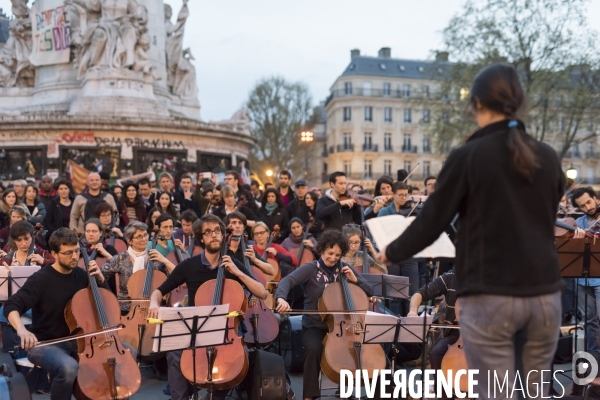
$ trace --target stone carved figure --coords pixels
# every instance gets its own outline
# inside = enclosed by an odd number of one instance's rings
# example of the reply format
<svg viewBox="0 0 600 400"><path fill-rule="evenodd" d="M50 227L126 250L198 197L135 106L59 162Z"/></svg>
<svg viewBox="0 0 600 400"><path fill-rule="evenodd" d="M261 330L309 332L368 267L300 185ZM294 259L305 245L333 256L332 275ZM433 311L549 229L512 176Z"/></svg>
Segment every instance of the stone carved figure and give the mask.
<svg viewBox="0 0 600 400"><path fill-rule="evenodd" d="M5 87L22 86L31 87L34 85L35 69L28 60L32 50L32 28L27 4L29 0L11 0L14 18L9 22L9 31L10 35L8 40L4 47L0 50L0 87Z"/></svg>
<svg viewBox="0 0 600 400"><path fill-rule="evenodd" d="M73 43L78 49L75 59L78 63L79 78L81 79L89 69L128 69L149 73L151 69L151 63L146 52L150 45L150 39L147 32L147 24L148 20L147 9L135 0L67 0L66 3L70 8L77 22L73 36Z"/></svg>
<svg viewBox="0 0 600 400"><path fill-rule="evenodd" d="M191 53L191 50L188 48L184 50L176 69L175 81L173 87L172 93L183 99L197 99L198 93L196 82L196 73L195 68L191 62L194 58Z"/></svg>
<svg viewBox="0 0 600 400"><path fill-rule="evenodd" d="M183 56L183 40L186 21L189 16L189 10L187 4L188 0L184 0L182 7L178 15L176 24L171 24L172 10L169 4L165 4L165 25L167 37L166 42L167 79L167 85L170 92L174 93L173 87L174 88L177 71L180 61Z"/></svg>
<svg viewBox="0 0 600 400"><path fill-rule="evenodd" d="M215 121L211 121L211 124L213 124L227 128L232 129L244 134L251 135L251 125L249 116L245 108L241 108L233 114L230 120Z"/></svg>

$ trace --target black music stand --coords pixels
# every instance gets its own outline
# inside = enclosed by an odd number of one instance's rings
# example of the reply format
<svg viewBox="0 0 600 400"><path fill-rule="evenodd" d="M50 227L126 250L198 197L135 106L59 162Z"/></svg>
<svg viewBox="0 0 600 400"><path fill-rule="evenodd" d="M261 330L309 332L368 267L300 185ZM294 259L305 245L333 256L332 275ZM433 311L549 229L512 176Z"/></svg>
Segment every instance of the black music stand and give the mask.
<svg viewBox="0 0 600 400"><path fill-rule="evenodd" d="M40 270L41 267L37 266L8 266L10 267L0 266L0 301L5 301L20 289L27 279L36 272Z"/></svg>
<svg viewBox="0 0 600 400"><path fill-rule="evenodd" d="M597 244L595 240L585 239L567 239L557 238L555 242L558 256L561 276L569 278L585 278L587 287L587 280L592 277L600 277L600 240ZM587 331L587 294L584 301L584 322L585 328ZM578 309L578 290L575 291L575 301ZM578 312L575 312L575 323L577 328L578 322ZM587 351L587 342L588 340L587 335L584 344L584 351ZM575 346L577 345L577 329L575 329ZM575 353L578 349L575 347Z"/></svg>
<svg viewBox="0 0 600 400"><path fill-rule="evenodd" d="M198 400L198 391L196 371L196 348L208 348L231 343L228 338L228 325L227 320L229 305L225 305L190 307L180 308L160 307L158 317L163 321L157 327L154 338L153 352L157 352L181 350L192 350L193 364L193 399ZM213 388L209 387L209 398L212 399ZM209 365L209 380L211 380L212 370Z"/></svg>

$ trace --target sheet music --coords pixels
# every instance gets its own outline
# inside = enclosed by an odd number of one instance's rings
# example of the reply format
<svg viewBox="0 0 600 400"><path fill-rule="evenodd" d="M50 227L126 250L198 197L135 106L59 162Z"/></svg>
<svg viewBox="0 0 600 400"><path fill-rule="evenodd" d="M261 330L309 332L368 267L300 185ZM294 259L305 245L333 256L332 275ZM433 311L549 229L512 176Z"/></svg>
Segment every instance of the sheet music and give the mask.
<svg viewBox="0 0 600 400"><path fill-rule="evenodd" d="M390 343L394 341L395 328L397 324L398 318L392 315L378 313L367 311L365 318L365 327L367 331L364 336L363 343Z"/></svg>
<svg viewBox="0 0 600 400"><path fill-rule="evenodd" d="M25 283L28 278L36 272L40 270L41 266L9 266L12 278L12 294L16 293ZM8 300L8 280L7 280L9 269L2 265L0 268L0 301Z"/></svg>
<svg viewBox="0 0 600 400"><path fill-rule="evenodd" d="M423 320L425 317L425 313L423 313L422 316L412 317L401 317L401 328L399 332L399 338L398 342L402 343L419 342L423 342ZM433 321L433 316L427 315L425 323L428 329L430 327Z"/></svg>
<svg viewBox="0 0 600 400"><path fill-rule="evenodd" d="M393 241L401 235L415 219L416 217L412 216L407 218L398 214L368 219L366 223L375 243L379 249L384 249ZM448 237L446 233L442 233L438 239L433 244L411 257L416 258L455 258L455 248L452 242Z"/></svg>
<svg viewBox="0 0 600 400"><path fill-rule="evenodd" d="M164 321L162 325L162 337L160 340L160 351L176 350L189 348L191 335L189 329L180 318L178 312L185 318L191 318L196 315L201 317L209 315L213 309L215 310L203 326L200 332L196 334L196 346L203 346L220 345L224 343L225 331L227 324L227 319L224 315L229 314L229 304L222 305L191 307L159 307L158 319ZM153 352L159 352L159 339L155 338L153 345ZM154 336L157 337L161 334L161 325L157 323ZM193 319L186 319L187 324L192 327ZM198 328L205 320L205 318L200 318L198 322Z"/></svg>

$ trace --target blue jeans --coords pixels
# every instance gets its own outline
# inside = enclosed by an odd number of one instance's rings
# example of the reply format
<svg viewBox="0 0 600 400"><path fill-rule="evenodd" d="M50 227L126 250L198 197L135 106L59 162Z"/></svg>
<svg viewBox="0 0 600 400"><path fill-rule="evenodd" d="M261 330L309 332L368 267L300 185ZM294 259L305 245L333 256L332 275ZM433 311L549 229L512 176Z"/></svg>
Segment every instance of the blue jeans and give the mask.
<svg viewBox="0 0 600 400"><path fill-rule="evenodd" d="M477 390L480 398L507 399L511 395L516 374L518 369L525 390L529 391L528 397L541 398L539 386L542 381L542 370L547 370L543 375L543 381L548 382L552 379L550 371L558 340L561 320L561 292L530 297L520 297L493 295L475 295L460 298L459 309L459 319L468 367L479 370ZM501 383L507 375L507 382L502 391L498 388L494 394L494 374ZM550 386L547 382L543 388L543 395L548 396ZM488 398L488 370L490 374L489 386L490 392ZM517 389L522 386L517 382ZM522 393L516 389L515 394Z"/></svg>
<svg viewBox="0 0 600 400"><path fill-rule="evenodd" d="M600 356L600 347L598 342L600 330L599 316L600 308L600 286L594 287L578 285L578 308L584 319L585 317L585 309L586 295L587 297L587 309L586 336L587 352L594 356L598 360ZM579 351L585 349L577 349Z"/></svg>
<svg viewBox="0 0 600 400"><path fill-rule="evenodd" d="M76 342L72 341L43 347L35 347L28 352L28 360L34 364L48 371L52 377L51 394L51 400L70 400L71 398L74 383L77 377L79 365L75 358L77 349Z"/></svg>

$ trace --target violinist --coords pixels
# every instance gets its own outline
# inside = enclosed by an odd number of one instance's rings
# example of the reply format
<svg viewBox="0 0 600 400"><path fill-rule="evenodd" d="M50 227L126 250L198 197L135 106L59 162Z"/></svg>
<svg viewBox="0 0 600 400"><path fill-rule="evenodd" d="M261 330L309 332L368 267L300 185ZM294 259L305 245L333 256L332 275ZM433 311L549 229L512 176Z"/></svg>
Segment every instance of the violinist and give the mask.
<svg viewBox="0 0 600 400"><path fill-rule="evenodd" d="M288 237L282 242L281 246L290 253L292 249L298 248L302 242L304 242L304 248L316 254L316 248L317 242L309 231L307 238L303 240L305 226L299 218L293 218L290 222L290 233Z"/></svg>
<svg viewBox="0 0 600 400"><path fill-rule="evenodd" d="M225 277L237 281L250 291L257 298L266 299L267 292L263 285L252 278L244 265L229 256L220 257L220 253L223 245L225 228L224 224L218 217L208 214L199 219L194 225L194 236L200 238L205 250L200 254L178 264L166 281L152 294L148 318L157 318L159 305L162 297L183 284L187 284L189 292L189 306L194 306L196 292L201 285L210 280L217 279L218 267L226 268ZM167 359L169 366L168 378L170 387L172 400L187 400L192 393L192 386L181 373L180 362L182 351L167 352ZM213 400L224 399L228 390L213 392Z"/></svg>
<svg viewBox="0 0 600 400"><path fill-rule="evenodd" d="M425 178L424 183L425 186L424 191L424 195L428 196L434 193L437 181L437 178L434 176L429 176Z"/></svg>
<svg viewBox="0 0 600 400"><path fill-rule="evenodd" d="M320 236L324 229L324 225L322 221L316 218L316 208L319 196L316 192L312 191L307 193L304 198L304 205L299 211L297 216L305 225L309 224L312 218L313 222L309 229L309 231L313 236L316 240Z"/></svg>
<svg viewBox="0 0 600 400"><path fill-rule="evenodd" d="M446 306L446 310L444 320L439 322L448 325L457 326L457 316L455 310L457 297L456 293L457 285L453 269L435 279L429 284L420 288L418 292L413 295L410 300L410 310L408 314L409 318L418 316L418 309L422 302L427 301L434 300L438 297L443 295ZM442 337L430 351L429 357L430 361L431 369L440 370L442 365L442 360L448 349L448 346L456 343L460 335L460 329L442 329ZM447 398L444 391L443 398Z"/></svg>
<svg viewBox="0 0 600 400"><path fill-rule="evenodd" d="M273 243L267 249L267 246L269 239L270 230L264 222L258 221L252 229L252 237L255 243L253 247L257 254L264 259L268 258L273 259L279 263L284 262L292 266L298 266L298 261L296 256L290 253L280 245Z"/></svg>
<svg viewBox="0 0 600 400"><path fill-rule="evenodd" d="M360 244L361 246L362 233L359 227L350 225L344 228L342 232L348 241L349 245L348 252L342 257L342 261L359 271L362 271L363 255L363 251L359 250ZM379 262L374 260L370 255L367 256L368 266L377 269L383 274L387 274L388 270L386 266ZM369 238L365 238L364 243L368 250L372 254L376 256L378 255Z"/></svg>
<svg viewBox="0 0 600 400"><path fill-rule="evenodd" d="M4 306L4 314L20 338L21 347L29 352L27 358L34 364L50 372L52 378L51 393L51 400L70 400L79 365L74 357L77 353L77 342L72 341L41 347L35 347L39 340L48 340L62 338L71 334L64 315L65 308L75 293L88 286L88 273L83 269L77 267L80 249L77 234L66 228L60 228L53 233L49 240L49 247L55 262L40 270L30 277L19 291L8 299ZM104 280L96 263L92 260L89 264L90 275L95 277L100 285ZM20 315L32 308L32 324L30 330L25 329Z"/></svg>
<svg viewBox="0 0 600 400"><path fill-rule="evenodd" d="M84 236L81 241L84 245L89 255L96 249L98 255L106 259L110 258L118 253L116 249L112 246L103 244L102 239L104 230L102 224L99 219L93 218L85 222L84 227Z"/></svg>
<svg viewBox="0 0 600 400"><path fill-rule="evenodd" d="M291 310L290 305L285 301L291 289L299 285L303 285L305 294L304 311L318 311L318 302L326 286L330 283L339 281L341 274L345 274L348 281L361 287L368 296L373 296L373 289L368 282L350 266L341 262L341 257L347 253L349 247L347 239L341 232L334 230L328 230L323 233L317 242L317 251L320 255L319 259L299 267L280 281L276 294L277 312L284 313ZM304 365L303 388L303 399L312 399L320 397L319 382L320 361L323 348L322 342L328 331L328 327L319 314L305 313L302 317L302 325L303 329L302 342L306 352Z"/></svg>
<svg viewBox="0 0 600 400"><path fill-rule="evenodd" d="M56 260L48 252L37 247L33 247L33 252L29 254L33 240L34 228L28 221L18 221L13 224L10 229L10 237L15 249L7 248L8 254L0 250L0 254L3 258L0 262L4 262L10 266L21 266L26 265L26 261L29 260L30 265L35 265L44 266L52 263Z"/></svg>
<svg viewBox="0 0 600 400"><path fill-rule="evenodd" d="M346 175L342 172L337 171L332 173L329 178L330 189L326 191L325 195L320 198L317 204L316 213L317 219L322 220L324 224L324 229L335 229L341 232L344 225L351 224L361 224L361 210L353 198L348 197L346 192L347 182Z"/></svg>
<svg viewBox="0 0 600 400"><path fill-rule="evenodd" d="M243 264L244 262L244 257L248 258L251 264L255 265L263 272L269 275L274 275L275 272L272 266L268 263L257 258L253 247L249 242L245 253L242 252L240 240L246 228L246 220L244 215L238 211L234 211L226 216L223 222L229 228L233 229L233 233L234 237L230 243L228 249L228 255Z"/></svg>
<svg viewBox="0 0 600 400"><path fill-rule="evenodd" d="M412 207L407 205L407 201L409 193L408 187L405 183L398 181L393 184L393 200L391 204L381 209L378 216L382 216L398 214L406 216L411 212ZM410 215L414 215L414 211L413 213Z"/></svg>
<svg viewBox="0 0 600 400"><path fill-rule="evenodd" d="M392 187L394 182L392 178L386 175L384 175L377 180L374 191L374 196L375 204L365 209L365 219L373 218L378 216L379 212L385 207L389 206L392 198L393 192Z"/></svg>
<svg viewBox="0 0 600 400"><path fill-rule="evenodd" d="M14 245L11 245L10 234L10 229L16 222L21 221L27 221L27 214L23 207L19 206L14 206L8 211L9 219L9 226L0 229L0 243L6 244L6 250L9 251L14 249ZM40 237L36 237L36 247L41 249L46 247L42 241ZM3 256L5 254L1 245L0 248L0 256Z"/></svg>

